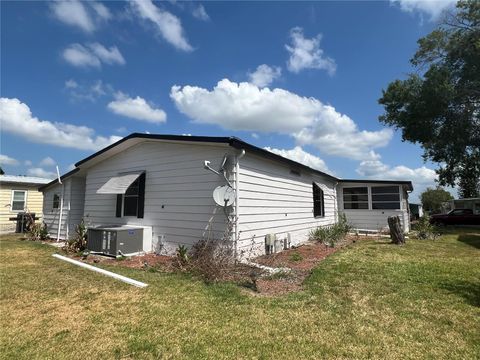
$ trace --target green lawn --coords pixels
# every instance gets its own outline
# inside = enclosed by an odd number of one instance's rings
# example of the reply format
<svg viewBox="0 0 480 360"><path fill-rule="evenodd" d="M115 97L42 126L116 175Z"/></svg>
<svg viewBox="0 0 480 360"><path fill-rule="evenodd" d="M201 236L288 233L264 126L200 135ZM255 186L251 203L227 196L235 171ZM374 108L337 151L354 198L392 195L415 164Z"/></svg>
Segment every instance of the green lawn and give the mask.
<svg viewBox="0 0 480 360"><path fill-rule="evenodd" d="M321 263L307 280L305 291L275 298L252 296L233 284L206 285L201 281L182 274L165 274L115 267L115 271L150 284L147 289L139 289L60 261L51 257L54 249L50 246L3 237L0 242L1 283L0 302L1 310L0 357L8 359L25 359L176 358L276 358L295 359L299 358L464 359L480 359L480 231L465 230L447 235L436 241L409 240L405 247L397 247L378 240L362 241L336 253Z"/></svg>

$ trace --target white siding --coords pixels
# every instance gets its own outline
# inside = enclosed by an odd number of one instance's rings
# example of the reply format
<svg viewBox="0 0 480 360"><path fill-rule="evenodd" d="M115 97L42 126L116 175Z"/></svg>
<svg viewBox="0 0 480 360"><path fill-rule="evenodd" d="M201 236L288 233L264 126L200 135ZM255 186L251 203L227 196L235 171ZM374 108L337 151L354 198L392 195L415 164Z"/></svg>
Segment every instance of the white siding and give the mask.
<svg viewBox="0 0 480 360"><path fill-rule="evenodd" d="M70 196L70 200L67 206L69 208L68 219L68 225L69 237L75 236L75 229L77 225L81 222L83 215L84 211L85 189L85 178L73 177L71 180Z"/></svg>
<svg viewBox="0 0 480 360"><path fill-rule="evenodd" d="M84 210L85 218L90 226L107 225L131 225L152 226L154 249L157 249L159 236L165 236L164 251L170 254L174 253L179 244L190 246L201 239L208 222L216 207L212 195L215 187L227 184L223 178L205 169L203 165L205 160L210 161L213 168L218 169L225 153L232 153L233 149L222 145L178 143L147 141L134 146L95 165L87 171ZM123 171L146 170L144 218L128 217L116 218L116 194L97 194L96 190L112 177ZM214 217L212 229L214 236L221 237L225 228L226 217L220 208Z"/></svg>
<svg viewBox="0 0 480 360"><path fill-rule="evenodd" d="M62 224L60 234L60 239L68 239L75 235L75 228L79 223L83 217L85 182L85 178L77 177L71 177L63 181L64 188L62 191L62 185L58 184L52 186L44 191L43 205L44 221L47 225L50 237L55 238L57 237L59 217L60 217L60 208L56 209L53 208L53 200L54 194L58 194L61 198L63 190L64 192L62 219Z"/></svg>
<svg viewBox="0 0 480 360"><path fill-rule="evenodd" d="M239 240L237 246L239 255L247 257L265 253L264 241L267 234L274 233L279 238L285 238L290 232L292 244L298 244L308 240L308 233L314 228L333 224L336 219L336 201L333 181L327 178L301 171L301 176L291 174L289 166L247 153L240 161L239 180ZM319 218L313 218L313 182L317 182L324 192L325 206L325 217Z"/></svg>
<svg viewBox="0 0 480 360"><path fill-rule="evenodd" d="M60 207L56 209L53 208L53 200L54 194L58 194L61 198L63 190L64 193L64 205L62 215L62 222L60 234L61 239L68 239L68 232L67 228L69 211L68 203L70 202L70 197L71 179L66 179L63 183L63 188L62 190L62 185L58 184L51 186L43 192L43 206L44 222L46 223L50 237L56 238L58 233L58 226L60 214Z"/></svg>
<svg viewBox="0 0 480 360"><path fill-rule="evenodd" d="M410 224L408 216L408 210L407 193L401 189L400 196L401 210L384 210L362 209L343 209L343 187L362 187L381 186L383 185L388 186L393 184L381 184L377 183L373 184L366 182L364 183L342 183L337 186L338 198L338 209L345 214L349 223L353 226L354 229L361 230L376 231L374 232L388 230L388 217L393 216L399 216L404 231L408 232L410 229ZM371 203L369 199L369 206L371 209Z"/></svg>

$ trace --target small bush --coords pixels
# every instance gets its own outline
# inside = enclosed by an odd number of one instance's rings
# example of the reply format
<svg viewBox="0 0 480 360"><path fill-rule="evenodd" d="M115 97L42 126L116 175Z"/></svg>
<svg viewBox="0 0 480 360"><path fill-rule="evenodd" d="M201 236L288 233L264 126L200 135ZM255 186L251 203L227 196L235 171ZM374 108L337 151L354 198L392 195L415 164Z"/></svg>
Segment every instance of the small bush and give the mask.
<svg viewBox="0 0 480 360"><path fill-rule="evenodd" d="M290 255L290 261L297 262L298 262L302 260L303 260L303 257L300 253L296 252L295 252Z"/></svg>
<svg viewBox="0 0 480 360"><path fill-rule="evenodd" d="M198 274L208 281L217 281L222 279L225 275L227 271L234 264L234 256L231 241L212 239L203 239L194 245L191 250L188 263L188 268L193 272Z"/></svg>
<svg viewBox="0 0 480 360"><path fill-rule="evenodd" d="M414 229L416 232L416 237L419 239L426 240L430 239L434 240L438 237L439 233L437 227L431 224L430 223L429 218L426 214L425 216L420 217L417 223L415 224Z"/></svg>
<svg viewBox="0 0 480 360"><path fill-rule="evenodd" d="M309 237L311 241L312 240L320 242L333 247L339 242L345 238L345 237L351 229L351 227L348 223L345 214L340 214L338 222L333 225L325 227L319 227L310 231Z"/></svg>
<svg viewBox="0 0 480 360"><path fill-rule="evenodd" d="M178 262L178 265L181 267L185 266L188 262L189 259L188 254L188 248L184 245L179 245L176 251L176 258Z"/></svg>
<svg viewBox="0 0 480 360"><path fill-rule="evenodd" d="M27 235L28 239L34 241L43 241L47 239L48 239L48 232L47 225L44 223L34 223L30 224L29 229Z"/></svg>
<svg viewBox="0 0 480 360"><path fill-rule="evenodd" d="M71 239L67 241L65 246L64 249L69 252L79 252L84 251L87 247L87 228L83 218L80 223L76 226L75 231L75 236Z"/></svg>

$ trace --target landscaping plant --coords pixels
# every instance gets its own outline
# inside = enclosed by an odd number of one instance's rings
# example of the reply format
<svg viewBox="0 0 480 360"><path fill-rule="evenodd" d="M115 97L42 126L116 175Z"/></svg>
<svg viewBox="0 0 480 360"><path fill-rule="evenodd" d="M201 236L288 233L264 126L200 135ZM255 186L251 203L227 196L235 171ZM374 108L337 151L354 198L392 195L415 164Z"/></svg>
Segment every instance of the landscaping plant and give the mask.
<svg viewBox="0 0 480 360"><path fill-rule="evenodd" d="M76 226L75 231L75 236L71 239L67 241L64 249L67 251L72 252L80 252L86 250L87 246L87 227L84 221L84 219L82 219L80 223Z"/></svg>
<svg viewBox="0 0 480 360"><path fill-rule="evenodd" d="M440 235L436 226L430 223L429 218L427 215L423 215L425 216L420 217L417 223L415 224L414 229L416 232L416 237L419 239L423 239L425 240L430 239L434 240Z"/></svg>
<svg viewBox="0 0 480 360"><path fill-rule="evenodd" d="M310 240L317 241L333 247L338 243L343 240L348 233L351 229L351 227L347 220L345 214L339 214L339 218L338 222L333 225L324 227L319 227L311 230L309 236Z"/></svg>

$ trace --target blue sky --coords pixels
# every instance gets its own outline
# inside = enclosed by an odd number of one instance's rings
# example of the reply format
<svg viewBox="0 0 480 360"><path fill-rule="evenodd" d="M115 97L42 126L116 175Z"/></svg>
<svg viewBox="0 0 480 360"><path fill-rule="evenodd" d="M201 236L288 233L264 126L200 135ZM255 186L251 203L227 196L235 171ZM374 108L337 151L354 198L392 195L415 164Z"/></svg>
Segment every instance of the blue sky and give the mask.
<svg viewBox="0 0 480 360"><path fill-rule="evenodd" d="M154 2L147 0L131 2L1 2L1 157L3 169L9 174L24 174L52 177L57 163L62 173L68 171L73 163L131 132L224 136L231 135L344 178L380 178L412 180L418 192L435 181L434 164L424 163L418 146L401 142L400 134L381 125L377 120L382 111L376 100L389 82L412 71L408 61L416 49L416 41L434 28L442 10L451 8L453 1L433 2L412 1L384 2Z"/></svg>

